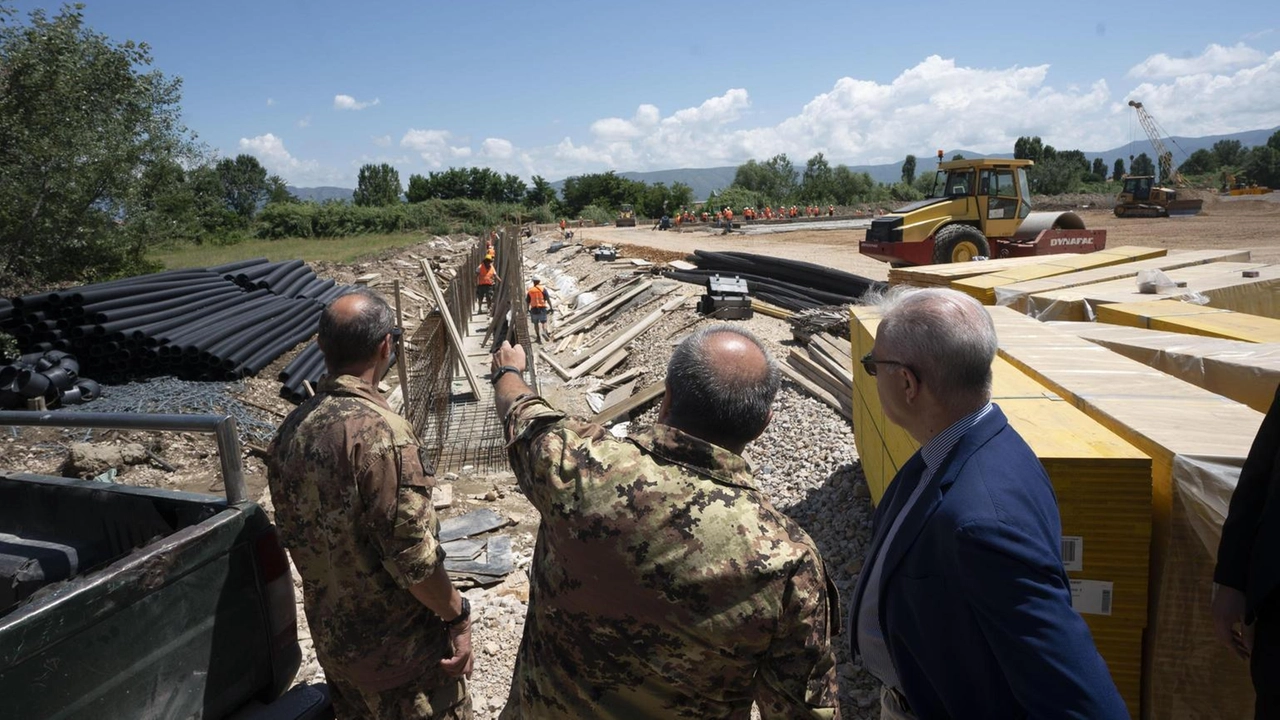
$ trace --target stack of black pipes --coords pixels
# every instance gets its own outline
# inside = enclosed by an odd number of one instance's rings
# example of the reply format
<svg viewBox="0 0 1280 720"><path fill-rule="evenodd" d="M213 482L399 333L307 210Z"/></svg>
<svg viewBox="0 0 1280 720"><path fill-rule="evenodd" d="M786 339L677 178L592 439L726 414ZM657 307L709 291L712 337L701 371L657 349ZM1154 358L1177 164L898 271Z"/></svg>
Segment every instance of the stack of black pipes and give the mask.
<svg viewBox="0 0 1280 720"><path fill-rule="evenodd" d="M301 352L279 373L278 378L282 383L280 397L299 405L309 396L304 385L304 381L308 382L314 387L325 373L324 360L317 343L313 341Z"/></svg>
<svg viewBox="0 0 1280 720"><path fill-rule="evenodd" d="M228 380L254 375L285 352L315 333L323 304L348 290L330 280L322 280L301 260L270 262L263 258L203 269L175 270L12 299L7 310L0 304L0 328L16 337L23 353L63 350L76 354L86 373L107 381L168 374L191 379Z"/></svg>
<svg viewBox="0 0 1280 720"><path fill-rule="evenodd" d="M717 252L696 250L694 261L699 269L686 271L668 270L664 275L683 281L704 286L711 275L736 276L747 281L749 294L761 300L792 311L798 311L824 306L854 304L869 291L882 290L886 287L884 283L828 267L806 262L740 252Z"/></svg>

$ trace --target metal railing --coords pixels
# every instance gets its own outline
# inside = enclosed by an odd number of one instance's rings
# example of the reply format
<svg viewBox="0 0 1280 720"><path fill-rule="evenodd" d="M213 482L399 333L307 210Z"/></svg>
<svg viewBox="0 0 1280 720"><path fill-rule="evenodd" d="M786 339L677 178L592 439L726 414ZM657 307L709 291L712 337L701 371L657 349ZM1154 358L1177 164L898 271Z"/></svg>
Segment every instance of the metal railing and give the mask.
<svg viewBox="0 0 1280 720"><path fill-rule="evenodd" d="M240 444L236 421L233 416L166 414L102 413L80 412L0 411L0 426L86 428L140 431L193 432L215 435L220 463L220 469L229 505L247 501L247 490L241 460Z"/></svg>

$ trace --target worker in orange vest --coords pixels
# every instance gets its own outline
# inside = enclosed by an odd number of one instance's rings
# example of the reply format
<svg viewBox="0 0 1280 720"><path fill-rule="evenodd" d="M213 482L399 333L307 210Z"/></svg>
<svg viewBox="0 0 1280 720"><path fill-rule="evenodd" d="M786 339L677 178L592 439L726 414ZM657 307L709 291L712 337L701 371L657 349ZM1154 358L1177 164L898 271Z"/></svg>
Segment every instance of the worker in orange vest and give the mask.
<svg viewBox="0 0 1280 720"><path fill-rule="evenodd" d="M477 298L480 309L485 310L486 301L492 313L493 297L493 292L495 284L502 281L493 265L493 256L487 255L476 269Z"/></svg>
<svg viewBox="0 0 1280 720"><path fill-rule="evenodd" d="M549 340L549 331L546 331L548 316L552 310L548 292L540 283L540 278L535 276L532 280L532 285L527 292L526 297L530 320L533 324L535 331L536 341L541 344L545 330Z"/></svg>

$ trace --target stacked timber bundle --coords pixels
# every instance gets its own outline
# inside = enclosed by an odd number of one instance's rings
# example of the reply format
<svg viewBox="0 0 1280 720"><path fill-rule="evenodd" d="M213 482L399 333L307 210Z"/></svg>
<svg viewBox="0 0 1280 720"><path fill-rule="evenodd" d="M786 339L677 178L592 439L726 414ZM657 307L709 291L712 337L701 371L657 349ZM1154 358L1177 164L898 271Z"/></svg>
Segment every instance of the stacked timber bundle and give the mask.
<svg viewBox="0 0 1280 720"><path fill-rule="evenodd" d="M695 258L698 270L670 270L663 273L669 277L703 286L711 275L731 275L747 280L749 295L781 308L796 311L825 306L853 304L869 291L883 289L884 284L860 276L811 263L739 252L715 252L696 250Z"/></svg>
<svg viewBox="0 0 1280 720"><path fill-rule="evenodd" d="M1280 317L1280 266L1253 263L1214 262L1171 270L1164 274L1178 286L1170 291L1170 296L1195 298L1214 307L1276 318ZM1028 297L1027 312L1042 320L1066 320L1083 321L1091 319L1097 314L1099 307L1106 304L1136 302L1152 299L1152 293L1142 291L1133 277L1032 294Z"/></svg>
<svg viewBox="0 0 1280 720"><path fill-rule="evenodd" d="M0 328L16 337L24 354L60 350L75 353L86 373L111 381L132 377L169 374L192 379L236 379L255 374L281 354L314 334L323 304L347 290L329 280L321 280L301 260L275 263L259 258L206 269L175 270L11 299L9 311L0 310Z"/></svg>
<svg viewBox="0 0 1280 720"><path fill-rule="evenodd" d="M1150 702L1142 717L1244 717L1250 715L1253 697L1249 679L1232 653L1216 641L1209 611L1213 571L1224 512L1263 414L1006 308L990 308L998 332L1000 357L1036 379L1096 421L1152 458L1150 638L1144 680ZM1059 501L1065 505L1064 493L1059 489Z"/></svg>
<svg viewBox="0 0 1280 720"><path fill-rule="evenodd" d="M1101 323L1052 322L1045 324L1054 330L1083 338L1145 365L1265 413L1271 404L1275 389L1280 383L1280 341L1266 342L1251 342L1192 334ZM1280 331L1280 321L1258 318L1274 323Z"/></svg>
<svg viewBox="0 0 1280 720"><path fill-rule="evenodd" d="M971 295L984 304L995 304L998 290L1003 286L1025 281L1058 276L1099 268L1131 265L1138 261L1162 258L1168 251L1164 249L1135 246L1124 246L1083 254L1063 254L1040 257L1040 262L956 280L952 282L951 287Z"/></svg>
<svg viewBox="0 0 1280 720"><path fill-rule="evenodd" d="M1050 276L1035 278L1019 279L1015 282L978 286L984 281L980 278L955 281L954 288L978 297L977 292L985 294L988 288L994 290L994 304L1007 305L1027 314L1032 314L1029 298L1033 295L1058 291L1104 282L1135 278L1144 270L1158 270L1162 272L1212 263L1231 262L1249 262L1250 251L1226 250L1198 250L1178 253Z"/></svg>
<svg viewBox="0 0 1280 720"><path fill-rule="evenodd" d="M1166 299L1155 301L1107 304L1097 307L1097 320L1101 323L1159 330L1258 343L1280 343L1280 319L1239 312Z"/></svg>
<svg viewBox="0 0 1280 720"><path fill-rule="evenodd" d="M993 398L1045 467L1058 499L1064 542L1064 563L1073 586L1074 606L1085 620L1133 717L1140 716L1144 632L1147 626L1148 580L1152 508L1152 460L1117 433L1097 422L1001 357L993 365ZM878 502L890 480L919 447L905 431L888 421L879 402L874 379L859 369L853 376L855 442L873 499ZM859 307L851 310L852 356L861 356L871 350L879 320L876 309Z"/></svg>

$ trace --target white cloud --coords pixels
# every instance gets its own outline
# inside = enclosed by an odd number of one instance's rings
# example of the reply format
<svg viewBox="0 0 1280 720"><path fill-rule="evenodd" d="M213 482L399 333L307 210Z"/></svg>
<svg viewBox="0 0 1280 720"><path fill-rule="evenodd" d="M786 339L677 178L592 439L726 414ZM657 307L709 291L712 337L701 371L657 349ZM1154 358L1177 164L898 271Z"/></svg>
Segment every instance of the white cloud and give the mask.
<svg viewBox="0 0 1280 720"><path fill-rule="evenodd" d="M471 157L472 149L467 145L458 145L452 144L457 140L462 140L446 130L422 129L409 129L401 139L400 145L411 149L419 153L420 157L431 167L442 167L446 160Z"/></svg>
<svg viewBox="0 0 1280 720"><path fill-rule="evenodd" d="M336 171L322 166L315 160L300 160L289 153L285 147L282 139L270 133L250 138L240 138L239 143L239 151L256 156L270 173L281 175L289 184L304 186L341 183L343 177Z"/></svg>
<svg viewBox="0 0 1280 720"><path fill-rule="evenodd" d="M376 136L371 139L376 146L383 147L388 147L391 145L392 139L390 135L386 135L382 136Z"/></svg>
<svg viewBox="0 0 1280 720"><path fill-rule="evenodd" d="M308 127L311 123L311 116L309 115L302 118L297 121L297 127L302 128Z"/></svg>
<svg viewBox="0 0 1280 720"><path fill-rule="evenodd" d="M266 100L266 105L268 106L272 106L275 104L275 100L273 98L269 97Z"/></svg>
<svg viewBox="0 0 1280 720"><path fill-rule="evenodd" d="M1273 127L1280 124L1280 52L1276 52L1255 65L1227 74L1200 73L1173 78L1163 83L1143 83L1132 90L1124 99L1140 100L1166 131L1173 135L1194 136L1230 133L1248 129ZM1124 102L1117 105L1120 111L1132 112Z"/></svg>
<svg viewBox="0 0 1280 720"><path fill-rule="evenodd" d="M1155 74L1172 68L1196 71L1115 91L1102 78L1085 85L1055 85L1050 65L969 68L952 59L932 55L886 82L843 76L789 117L771 125L748 125L752 100L746 88L733 88L691 107L675 109L666 114L653 104L641 103L629 117L605 117L589 124L587 134L544 146L518 147L500 138L486 138L473 154L469 140L443 130L409 130L400 141L433 167L473 160L499 171L556 178L611 169L641 171L683 167L727 166L786 152L798 166L820 151L833 163L870 164L900 162L907 153L929 158L934 150L1009 153L1019 135L1037 135L1059 148L1101 151L1129 141L1132 111L1124 102L1132 97L1143 101L1168 132L1178 135L1207 135L1280 125L1280 53L1263 57L1244 47L1211 49L1198 58L1179 62L1158 55L1143 62Z"/></svg>
<svg viewBox="0 0 1280 720"><path fill-rule="evenodd" d="M339 94L334 97L333 104L334 110L351 110L356 111L380 104L378 97L371 101L358 101L352 96L343 94Z"/></svg>
<svg viewBox="0 0 1280 720"><path fill-rule="evenodd" d="M1198 56L1186 58L1176 58L1164 53L1152 55L1128 71L1128 77L1142 79L1176 78L1182 76L1206 73L1219 73L1257 64L1266 58L1266 54L1238 42L1235 46L1227 47L1212 43Z"/></svg>
<svg viewBox="0 0 1280 720"><path fill-rule="evenodd" d="M496 159L503 160L511 158L514 153L514 147L512 143L506 139L496 138L487 138L481 143L480 156Z"/></svg>

